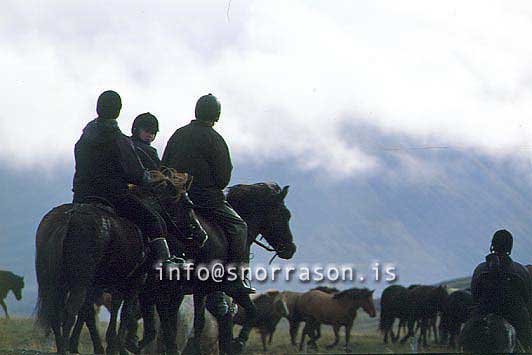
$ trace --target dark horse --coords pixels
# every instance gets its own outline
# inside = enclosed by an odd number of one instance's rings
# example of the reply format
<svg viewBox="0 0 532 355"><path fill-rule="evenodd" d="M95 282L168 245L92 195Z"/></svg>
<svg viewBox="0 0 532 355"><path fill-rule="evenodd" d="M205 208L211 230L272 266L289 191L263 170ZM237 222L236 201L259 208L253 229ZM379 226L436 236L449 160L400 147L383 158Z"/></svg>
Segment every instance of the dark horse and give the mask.
<svg viewBox="0 0 532 355"><path fill-rule="evenodd" d="M513 326L500 316L493 314L489 314L485 316L468 320L465 324L462 330L459 338L459 342L461 350L468 353L478 354L497 353L511 353L517 351L517 343L516 332Z"/></svg>
<svg viewBox="0 0 532 355"><path fill-rule="evenodd" d="M437 317L438 313L442 311L448 297L447 288L444 286L418 286L409 290L407 299L408 307L408 333L400 340L403 345L409 337L414 336L416 321L419 322L421 330L420 340L425 348L428 346L427 341L427 333L431 324L431 321Z"/></svg>
<svg viewBox="0 0 532 355"><path fill-rule="evenodd" d="M155 304L160 318L164 344L167 354L177 354L176 333L177 312L185 294L194 294L194 334L187 347L194 352L199 353L199 341L205 322L205 312L206 296L210 293L216 291L225 291L240 306L246 310L246 320L235 343L236 347L232 349L221 349L225 352L241 351L248 338L256 316L256 309L248 294L235 293L225 288L225 283L209 279L205 281L196 280L173 283L164 287L164 291L156 287L147 287L141 298L143 300L144 338L139 345L141 349L151 343L156 337L156 331L153 319L153 309L149 304ZM247 223L248 229L247 246L249 250L260 234L272 247L264 246L271 251L275 251L280 258L289 259L293 256L296 250L289 224L291 215L284 201L288 191L288 186L281 188L277 183L259 183L248 185L243 184L230 187L227 196L227 201ZM197 265L208 264L213 261L226 261L229 250L227 241L222 230L205 216L200 213L197 217L208 234L209 238L203 248L199 249L193 257ZM180 215L184 212L180 209L177 213L177 221L183 221ZM224 335L231 338L232 331ZM184 225L177 225L178 229L183 229ZM231 339L221 342L227 344Z"/></svg>
<svg viewBox="0 0 532 355"><path fill-rule="evenodd" d="M53 209L43 217L36 234L36 271L38 284L37 323L48 333L51 327L55 336L57 350L58 354L66 354L66 347L70 339L72 327L80 313L85 320L94 318L94 303L97 291L106 290L112 294L113 302L122 303L120 328L117 336L114 322L110 322L107 337L107 353L112 354L122 350L127 329L128 317L136 303L139 290L143 282L142 274L131 278L130 273L143 258L144 246L138 227L131 222L116 215L113 210L99 201L95 203L73 204L65 204ZM168 209L179 204L179 198L188 185L188 175L180 174L173 179L163 180L158 193Z"/></svg>
<svg viewBox="0 0 532 355"><path fill-rule="evenodd" d="M440 328L442 330L450 335L448 347L454 349L456 345L456 340L460 333L463 324L468 321L471 316L471 312L473 305L473 299L471 293L463 290L459 290L450 294L445 305L441 315Z"/></svg>
<svg viewBox="0 0 532 355"><path fill-rule="evenodd" d="M380 302L381 306L379 330L384 333L383 342L387 343L389 333L393 344L397 341L399 337L401 326L401 320L407 319L408 315L408 289L400 285L391 285L385 289L382 293ZM393 331L393 326L396 318L399 320L398 329L395 335Z"/></svg>
<svg viewBox="0 0 532 355"><path fill-rule="evenodd" d="M24 278L17 275L11 272L7 271L0 270L0 303L5 313L7 319L9 319L9 315L7 309L4 299L6 298L9 291L12 291L17 301L20 301L22 297L22 290L24 287Z"/></svg>

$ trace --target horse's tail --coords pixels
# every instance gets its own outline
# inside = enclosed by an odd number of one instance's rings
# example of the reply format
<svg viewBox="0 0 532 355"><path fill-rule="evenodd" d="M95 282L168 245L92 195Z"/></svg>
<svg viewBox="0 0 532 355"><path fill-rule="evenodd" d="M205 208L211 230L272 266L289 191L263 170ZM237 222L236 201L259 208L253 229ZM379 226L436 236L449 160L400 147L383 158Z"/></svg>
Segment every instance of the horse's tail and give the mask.
<svg viewBox="0 0 532 355"><path fill-rule="evenodd" d="M387 310L386 301L381 296L380 305L380 315L378 329L380 332L384 333L386 329L387 325L386 325L388 314Z"/></svg>
<svg viewBox="0 0 532 355"><path fill-rule="evenodd" d="M35 262L38 287L38 298L35 311L36 315L36 320L35 325L43 330L47 335L54 322L59 322L61 317L61 312L64 307L66 290L65 289L62 265L63 257L63 242L68 232L69 224L69 219L60 219L54 218L53 212L44 217L39 226L36 238L36 258Z"/></svg>

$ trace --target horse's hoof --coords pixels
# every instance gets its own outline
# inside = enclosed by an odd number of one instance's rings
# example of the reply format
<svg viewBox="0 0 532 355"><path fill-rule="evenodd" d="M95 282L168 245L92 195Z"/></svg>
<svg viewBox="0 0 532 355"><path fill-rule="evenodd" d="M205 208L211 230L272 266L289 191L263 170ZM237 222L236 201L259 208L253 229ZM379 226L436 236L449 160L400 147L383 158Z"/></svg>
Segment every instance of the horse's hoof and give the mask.
<svg viewBox="0 0 532 355"><path fill-rule="evenodd" d="M125 347L127 351L128 351L134 354L140 354L141 352L141 348L140 348L138 343L134 341L126 341Z"/></svg>
<svg viewBox="0 0 532 355"><path fill-rule="evenodd" d="M236 338L234 339L233 340L232 347L233 353L238 354L242 353L245 347L245 343L243 340Z"/></svg>

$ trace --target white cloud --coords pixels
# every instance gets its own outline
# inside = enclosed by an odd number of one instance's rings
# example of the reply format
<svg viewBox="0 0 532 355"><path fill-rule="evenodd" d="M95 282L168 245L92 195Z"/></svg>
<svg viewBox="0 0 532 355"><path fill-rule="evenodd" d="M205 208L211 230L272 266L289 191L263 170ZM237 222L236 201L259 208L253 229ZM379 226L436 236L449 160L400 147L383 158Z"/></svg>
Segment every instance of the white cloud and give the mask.
<svg viewBox="0 0 532 355"><path fill-rule="evenodd" d="M532 5L528 2L443 2L411 1L396 2L330 1L233 1L227 18L227 1L95 2L85 6L75 2L23 2L3 3L0 31L0 65L3 69L0 91L4 99L0 119L1 159L21 166L53 161L71 161L73 145L85 123L93 117L96 97L104 89L113 88L123 96L124 108L119 124L126 133L135 115L150 110L160 118L162 129L157 145L161 149L173 130L191 119L196 98L209 91L221 97L223 107L219 130L227 137L236 161L293 159L301 169L329 169L342 178L378 167L378 157L359 147L343 130L367 121L388 133L406 135L430 145L448 145L479 150L493 154L511 154L531 141L532 83L532 43L526 36L532 32Z"/></svg>

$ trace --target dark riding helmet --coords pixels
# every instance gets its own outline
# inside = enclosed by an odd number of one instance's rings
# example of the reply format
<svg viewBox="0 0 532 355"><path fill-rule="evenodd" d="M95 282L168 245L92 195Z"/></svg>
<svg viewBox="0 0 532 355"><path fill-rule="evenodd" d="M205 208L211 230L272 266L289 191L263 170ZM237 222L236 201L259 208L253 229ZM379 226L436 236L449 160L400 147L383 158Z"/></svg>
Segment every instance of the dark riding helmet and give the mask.
<svg viewBox="0 0 532 355"><path fill-rule="evenodd" d="M159 126L157 118L152 114L147 112L137 116L134 120L132 126L132 134L136 135L141 131L139 130L144 130L151 133L157 133L159 130Z"/></svg>
<svg viewBox="0 0 532 355"><path fill-rule="evenodd" d="M511 254L512 249L513 245L513 236L509 231L505 230L498 230L494 235L492 239L490 250L490 252Z"/></svg>
<svg viewBox="0 0 532 355"><path fill-rule="evenodd" d="M195 116L198 120L209 121L218 121L221 111L221 105L218 99L210 93L207 95L205 95L199 98L196 104L195 111Z"/></svg>
<svg viewBox="0 0 532 355"><path fill-rule="evenodd" d="M116 119L119 115L120 111L122 107L121 98L117 92L109 90L104 92L98 97L97 104L97 109L98 117L103 118L112 119Z"/></svg>

